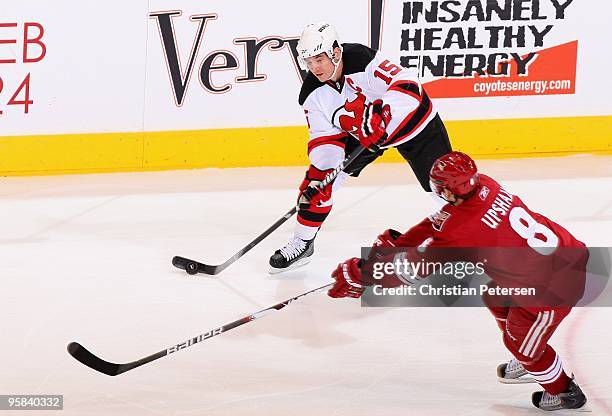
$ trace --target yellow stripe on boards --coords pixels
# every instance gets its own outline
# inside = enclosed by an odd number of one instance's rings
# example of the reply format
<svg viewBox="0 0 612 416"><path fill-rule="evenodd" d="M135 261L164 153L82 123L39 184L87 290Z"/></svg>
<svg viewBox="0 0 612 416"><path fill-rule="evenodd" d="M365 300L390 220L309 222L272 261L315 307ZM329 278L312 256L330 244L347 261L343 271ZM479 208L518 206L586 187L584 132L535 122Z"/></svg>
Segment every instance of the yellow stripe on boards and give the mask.
<svg viewBox="0 0 612 416"><path fill-rule="evenodd" d="M37 175L129 171L142 170L143 133L100 133L98 134L75 134L20 136L0 136L0 175Z"/></svg>
<svg viewBox="0 0 612 416"><path fill-rule="evenodd" d="M180 131L145 133L144 166L148 169L178 169L212 167L294 166L307 164L307 151L308 133L306 127L270 127L268 128L256 128Z"/></svg>
<svg viewBox="0 0 612 416"><path fill-rule="evenodd" d="M183 169L214 167L239 167L307 165L306 155L308 135L306 127L294 127L244 128L234 129L172 131L161 132L109 133L20 136L0 136L0 175L30 175ZM581 153L612 153L612 116L591 117L450 121L445 122L454 148L470 154L477 158L537 157ZM380 160L384 162L404 161L397 151L390 150Z"/></svg>

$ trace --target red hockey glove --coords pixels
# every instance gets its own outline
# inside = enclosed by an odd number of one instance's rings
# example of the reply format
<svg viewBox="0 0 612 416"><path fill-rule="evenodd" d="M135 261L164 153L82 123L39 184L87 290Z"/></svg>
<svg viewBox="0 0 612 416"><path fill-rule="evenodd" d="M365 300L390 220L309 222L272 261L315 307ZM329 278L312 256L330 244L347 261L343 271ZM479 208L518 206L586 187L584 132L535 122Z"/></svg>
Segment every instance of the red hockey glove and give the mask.
<svg viewBox="0 0 612 416"><path fill-rule="evenodd" d="M376 262L393 262L396 250L392 251L390 249L397 246L398 239L402 234L396 230L388 229L378 236L370 252L367 260L362 260L358 258L352 258L344 262L339 264L332 274L332 276L335 280L333 287L329 289L328 295L333 298L340 298L345 297L360 298L366 287L375 283L380 284L384 287L394 287L404 284L393 274L385 274L380 281L373 278L373 264ZM389 252L384 254L385 248Z"/></svg>
<svg viewBox="0 0 612 416"><path fill-rule="evenodd" d="M309 206L318 206L326 202L331 198L333 181L327 185L320 191L317 190L318 186L328 173L333 171L333 169L324 170L320 170L311 165L307 171L303 180L299 188L300 192L298 198L298 204L302 207L306 208Z"/></svg>
<svg viewBox="0 0 612 416"><path fill-rule="evenodd" d="M390 105L383 105L383 100L377 99L365 107L364 112L362 125L359 134L359 142L365 147L370 150L376 150L377 147L386 143L387 137L386 129L391 119Z"/></svg>
<svg viewBox="0 0 612 416"><path fill-rule="evenodd" d="M393 229L387 229L381 234L377 238L374 242L372 246L375 247L397 247L396 240L401 236L400 232Z"/></svg>
<svg viewBox="0 0 612 416"><path fill-rule="evenodd" d="M366 260L361 263L362 280L373 282L370 284L376 284L386 288L399 286L405 284L396 275L395 270L389 273L379 267L376 274L374 272L375 263L394 263L396 259L396 255L402 251L402 233L392 229L387 229L377 237L372 246Z"/></svg>
<svg viewBox="0 0 612 416"><path fill-rule="evenodd" d="M335 280L334 286L328 290L328 295L333 298L341 298L345 297L358 298L363 294L366 286L363 281L360 269L360 258L352 258L342 263L339 264L332 274L332 276Z"/></svg>

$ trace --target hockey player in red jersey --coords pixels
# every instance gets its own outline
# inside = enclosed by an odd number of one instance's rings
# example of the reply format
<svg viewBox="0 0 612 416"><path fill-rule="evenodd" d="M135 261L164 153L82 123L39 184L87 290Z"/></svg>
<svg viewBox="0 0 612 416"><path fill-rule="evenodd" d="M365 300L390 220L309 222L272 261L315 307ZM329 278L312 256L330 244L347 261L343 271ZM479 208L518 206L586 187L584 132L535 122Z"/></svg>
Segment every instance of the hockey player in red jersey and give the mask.
<svg viewBox="0 0 612 416"><path fill-rule="evenodd" d="M271 274L292 269L309 262L314 249L314 238L332 208L334 194L349 176L358 176L363 168L372 162L390 147L395 147L411 167L424 190L430 192L428 174L434 160L451 151L447 132L433 105L416 76L382 56L378 51L357 43L341 43L334 28L326 23L307 25L302 34L297 47L301 66L309 71L300 91L299 103L303 108L309 129L308 156L311 163L299 188L299 208L294 235L285 246L275 252L270 259ZM371 150L364 153L319 194L308 201L301 194L310 186L316 186L360 144Z"/></svg>
<svg viewBox="0 0 612 416"><path fill-rule="evenodd" d="M448 202L440 211L424 220L403 234L393 230L387 230L377 238L370 258L378 252L380 260L385 247L397 247L393 260L398 256L412 260L414 265L420 260L474 261L472 255L485 253L488 260L484 268L491 280L489 287L512 288L531 286L542 288L542 295L531 299L484 294L483 300L495 318L503 336L503 342L514 358L498 367L498 376L501 382L524 382L526 376L539 383L545 390L533 393L531 402L542 410L555 410L582 407L586 402L586 397L574 380L567 375L563 368L561 359L548 341L557 327L584 293L588 251L584 244L571 235L566 229L542 215L531 211L518 196L512 194L490 177L478 173L474 161L468 156L459 152L451 152L435 161L429 175L434 192ZM367 286L375 284L368 260L353 258L340 264L332 275L336 282L328 292L331 297L360 297ZM395 269L384 277L387 286L397 286L411 281L401 274L406 271Z"/></svg>

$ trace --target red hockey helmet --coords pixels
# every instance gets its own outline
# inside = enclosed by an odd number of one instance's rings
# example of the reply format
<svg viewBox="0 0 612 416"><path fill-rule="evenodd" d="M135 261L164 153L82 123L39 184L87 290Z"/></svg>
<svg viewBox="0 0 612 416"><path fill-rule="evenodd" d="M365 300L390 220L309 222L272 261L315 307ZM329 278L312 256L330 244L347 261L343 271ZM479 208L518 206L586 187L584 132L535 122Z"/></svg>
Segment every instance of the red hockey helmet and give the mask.
<svg viewBox="0 0 612 416"><path fill-rule="evenodd" d="M453 151L437 159L434 163L430 171L430 184L433 192L442 198L442 193L445 188L452 192L455 196L463 199L467 198L473 194L478 186L479 182L479 177L476 165L473 159L461 152Z"/></svg>

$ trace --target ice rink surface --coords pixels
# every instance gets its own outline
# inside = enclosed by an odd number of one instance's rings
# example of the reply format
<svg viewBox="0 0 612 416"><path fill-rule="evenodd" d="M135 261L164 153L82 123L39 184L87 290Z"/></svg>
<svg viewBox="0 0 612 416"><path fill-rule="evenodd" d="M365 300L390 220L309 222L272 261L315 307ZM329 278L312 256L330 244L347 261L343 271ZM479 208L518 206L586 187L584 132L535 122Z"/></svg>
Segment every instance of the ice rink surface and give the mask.
<svg viewBox="0 0 612 416"><path fill-rule="evenodd" d="M291 235L294 221L290 221L217 277L191 277L170 265L171 256L181 255L214 264L223 262L286 212L293 205L304 168L209 169L188 171L44 177L2 178L0 185L0 260L2 276L0 366L0 394L64 394L64 412L7 412L3 414L122 415L292 415L455 415L460 416L545 414L531 406L530 397L537 385L503 385L496 382L495 367L509 358L493 319L484 309L396 308L362 308L356 300L333 300L321 292L306 297L279 312L116 377L99 374L77 362L65 352L68 342L78 341L109 362L129 362L331 281L329 275L339 261L359 254L361 245L368 245L386 228L406 229L434 210L433 201L421 190L407 164L372 165L339 192L331 215L317 239L314 259L308 267L276 276L267 275L267 259ZM479 162L479 169L502 182L535 210L562 224L590 246L612 246L612 156L574 156L542 159L487 160ZM551 340L589 398L592 415L612 415L612 308L579 308L572 312Z"/></svg>

